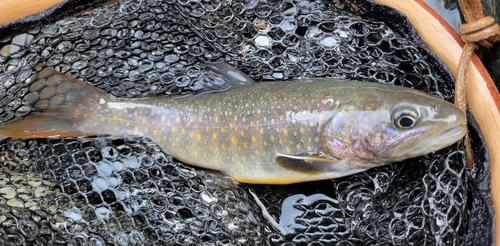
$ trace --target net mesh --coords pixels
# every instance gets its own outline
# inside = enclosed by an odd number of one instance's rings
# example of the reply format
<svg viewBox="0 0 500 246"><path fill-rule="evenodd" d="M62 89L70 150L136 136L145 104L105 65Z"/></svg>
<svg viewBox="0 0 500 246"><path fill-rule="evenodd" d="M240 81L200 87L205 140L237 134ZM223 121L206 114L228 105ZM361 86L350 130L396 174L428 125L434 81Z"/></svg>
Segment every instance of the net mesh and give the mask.
<svg viewBox="0 0 500 246"><path fill-rule="evenodd" d="M457 144L426 156L388 165L344 178L284 186L242 185L216 174L182 164L161 151L160 147L147 139L104 136L88 138L44 139L5 139L0 142L0 244L5 245L284 245L388 245L440 245L491 244L493 233L487 154L479 132L472 128L477 168L471 172L465 169L463 152ZM282 80L311 77L328 77L394 84L420 89L450 101L453 97L453 80L450 74L413 34L405 20L395 12L370 2L314 1L164 1L144 0L140 1L122 1L23 32L0 37L0 123L21 119L32 111L32 102L39 99L30 89L39 68L51 67L96 86L117 97L132 98L195 93L206 62L224 60L236 66L256 80ZM259 201L279 224L278 229L263 215ZM399 16L397 25L383 22L380 13L388 17ZM258 198L258 202L251 194L252 190Z"/></svg>

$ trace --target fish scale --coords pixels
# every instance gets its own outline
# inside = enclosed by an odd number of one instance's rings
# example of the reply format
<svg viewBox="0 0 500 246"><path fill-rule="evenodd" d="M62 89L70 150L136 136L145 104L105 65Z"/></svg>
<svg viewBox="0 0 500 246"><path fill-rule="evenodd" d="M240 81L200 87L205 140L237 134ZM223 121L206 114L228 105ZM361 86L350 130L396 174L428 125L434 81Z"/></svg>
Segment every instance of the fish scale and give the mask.
<svg viewBox="0 0 500 246"><path fill-rule="evenodd" d="M0 126L0 134L12 137L85 136L94 135L139 136L148 138L157 143L165 152L186 163L205 168L218 170L240 182L251 183L284 184L340 177L363 171L376 166L417 156L448 146L463 137L465 129L459 124L465 120L464 114L452 104L419 91L402 87L355 81L339 81L326 78L280 82L255 82L227 63L217 63L209 66L211 74L215 73L223 78L227 84L215 85L196 95L181 97L138 99L131 100L117 99L94 87L48 68L40 72L38 79L32 86L39 99L35 104L36 112L22 120ZM400 125L400 118L405 125L412 122L412 126Z"/></svg>
<svg viewBox="0 0 500 246"><path fill-rule="evenodd" d="M291 92L296 91L296 85L305 83L303 81L288 83L258 83L245 87L224 92L179 98L142 99L131 102L113 99L106 95L106 103L95 105L91 108L85 108L85 113L77 117L86 119L78 123L80 131L89 133L99 129L99 133L112 134L137 135L147 137L162 146L164 151L187 163L193 163L206 168L222 170L230 169L229 165L251 162L251 166L264 172L273 171L267 163L273 163L274 155L280 153L288 154L326 151L322 146L321 126L330 118L335 105L326 106L321 99L313 99L306 94L293 98L277 98L273 91ZM330 84L326 80L321 86L310 84L311 89L320 91ZM296 106L305 104L310 115L299 115L303 111ZM93 98L94 102L103 98ZM316 129L310 132L310 128Z"/></svg>

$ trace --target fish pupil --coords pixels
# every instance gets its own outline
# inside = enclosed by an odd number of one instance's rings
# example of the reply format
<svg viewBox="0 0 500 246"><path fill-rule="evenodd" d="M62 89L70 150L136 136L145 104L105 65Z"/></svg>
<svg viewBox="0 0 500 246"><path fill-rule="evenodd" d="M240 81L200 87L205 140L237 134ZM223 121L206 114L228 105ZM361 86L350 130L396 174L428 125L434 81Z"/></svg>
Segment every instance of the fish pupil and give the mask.
<svg viewBox="0 0 500 246"><path fill-rule="evenodd" d="M399 126L401 128L409 128L413 126L415 122L415 118L414 120L411 116L403 116L399 118L397 122L397 126Z"/></svg>

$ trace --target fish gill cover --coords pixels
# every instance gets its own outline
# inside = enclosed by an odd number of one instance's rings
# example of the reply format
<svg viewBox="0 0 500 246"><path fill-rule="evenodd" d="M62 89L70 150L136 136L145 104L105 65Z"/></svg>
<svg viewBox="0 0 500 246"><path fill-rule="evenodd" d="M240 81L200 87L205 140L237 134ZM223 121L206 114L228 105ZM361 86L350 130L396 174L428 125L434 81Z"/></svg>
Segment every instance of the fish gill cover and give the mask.
<svg viewBox="0 0 500 246"><path fill-rule="evenodd" d="M338 179L284 186L240 185L231 180L178 162L148 139L108 137L49 139L4 139L0 143L0 244L5 245L343 245L385 245L389 244L420 245L486 245L492 243L493 228L487 152L477 128L471 130L477 166L472 172L465 169L463 152L458 144L429 155L373 169L366 172ZM0 37L0 122L18 120L31 112L31 102L41 99L29 89L41 67L53 67L71 76L79 78L119 98L132 98L186 94L198 89L197 78L202 76L206 62L224 60L233 64L256 80L285 80L293 78L329 77L395 84L420 89L450 101L453 97L453 79L443 65L427 50L406 21L398 13L370 2L312 1L123 1L107 6L98 7L76 17L70 17L20 33L13 33ZM262 214L262 209L251 194L252 190L282 228L275 228ZM391 23L382 23L383 18L392 19Z"/></svg>

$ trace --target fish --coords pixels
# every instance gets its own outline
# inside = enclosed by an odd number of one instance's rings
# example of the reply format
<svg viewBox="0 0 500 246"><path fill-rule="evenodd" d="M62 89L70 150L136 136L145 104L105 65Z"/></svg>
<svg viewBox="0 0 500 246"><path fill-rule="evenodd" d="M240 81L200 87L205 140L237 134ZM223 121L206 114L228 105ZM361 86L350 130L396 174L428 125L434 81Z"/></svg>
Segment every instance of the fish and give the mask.
<svg viewBox="0 0 500 246"><path fill-rule="evenodd" d="M462 123L466 120L464 113L451 103L421 91L400 86L326 78L300 79L283 82L257 82L224 61L208 64L207 76L200 79L202 87L199 93L180 97L158 97L139 99L124 99L116 98L102 90L50 68L42 69L30 88L30 102L35 110L23 119L1 125L0 132L4 137L23 138L71 137L107 135L120 137L137 136L148 138L159 145L165 153L186 164L219 171L241 183L262 184L288 184L336 178L353 174L386 164L424 155L451 145L463 138L466 130Z"/></svg>

